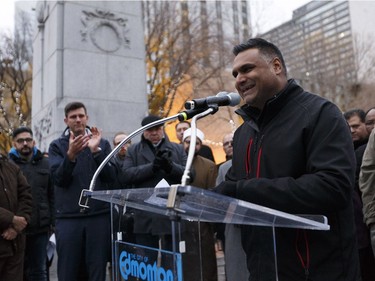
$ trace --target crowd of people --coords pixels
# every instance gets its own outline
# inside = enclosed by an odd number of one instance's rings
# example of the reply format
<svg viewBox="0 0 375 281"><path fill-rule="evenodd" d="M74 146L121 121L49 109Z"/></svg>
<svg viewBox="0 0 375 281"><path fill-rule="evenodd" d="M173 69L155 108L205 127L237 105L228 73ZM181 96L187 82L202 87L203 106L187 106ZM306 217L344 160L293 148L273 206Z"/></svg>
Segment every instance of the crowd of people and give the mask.
<svg viewBox="0 0 375 281"><path fill-rule="evenodd" d="M236 112L245 121L233 132L221 132L226 161L216 164L211 148L204 144L204 132L198 129L189 185L292 214L325 215L331 230L322 231L288 228L272 228L253 225L215 225L211 223L182 222L182 238L186 245L186 251L182 254L183 280L218 281L214 239L221 238L224 249L226 280L295 280L366 281L375 280L375 129L375 108L349 110L343 114L332 102L306 91L294 80L288 78L287 68L280 50L273 44L260 38L253 38L234 47L233 73L236 88L244 103ZM7 156L0 157L0 280L5 281L49 281L46 249L50 234L55 233L58 259L57 273L59 281L105 281L107 265L111 260L111 221L109 203L89 198L89 208L81 208L78 203L82 189L87 188L98 167L116 146L127 137L127 133L119 132L114 135L112 143L102 137L102 131L95 126L89 127L89 118L86 106L78 101L65 105L65 129L59 138L51 142L47 157L37 148L31 128L21 126L13 131L13 146ZM192 133L189 122L183 121L175 125L178 144L170 141L162 123L146 129L137 143L127 142L105 166L97 179L95 190L150 187L156 186L164 178L170 185L180 183L184 172ZM126 216L123 240L156 249L171 250L177 248L173 244L171 225L167 217L140 210L129 209ZM149 115L139 120L141 127L162 119L159 116ZM156 250L154 255L148 257L151 264L160 262Z"/></svg>

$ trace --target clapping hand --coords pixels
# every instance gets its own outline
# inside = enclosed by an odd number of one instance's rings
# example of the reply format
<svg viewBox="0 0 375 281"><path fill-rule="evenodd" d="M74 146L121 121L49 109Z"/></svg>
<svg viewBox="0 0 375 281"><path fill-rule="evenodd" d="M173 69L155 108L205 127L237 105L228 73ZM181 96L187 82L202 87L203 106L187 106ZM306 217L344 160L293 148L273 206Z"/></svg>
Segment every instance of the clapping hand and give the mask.
<svg viewBox="0 0 375 281"><path fill-rule="evenodd" d="M100 130L96 127L91 127L90 129L91 133L90 138L88 141L88 146L90 149L92 153L98 152L98 150L102 134L101 130Z"/></svg>
<svg viewBox="0 0 375 281"><path fill-rule="evenodd" d="M90 140L90 136L88 135L80 135L74 136L74 134L71 130L70 132L69 143L69 147L67 153L67 155L70 161L74 161L77 155L84 149L88 146L88 141Z"/></svg>

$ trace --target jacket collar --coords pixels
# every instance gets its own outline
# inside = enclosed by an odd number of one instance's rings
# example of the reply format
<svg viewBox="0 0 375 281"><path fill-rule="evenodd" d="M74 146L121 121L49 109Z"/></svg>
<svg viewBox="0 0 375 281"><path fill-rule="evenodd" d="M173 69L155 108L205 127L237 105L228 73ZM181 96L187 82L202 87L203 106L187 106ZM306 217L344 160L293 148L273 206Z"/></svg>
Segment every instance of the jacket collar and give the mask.
<svg viewBox="0 0 375 281"><path fill-rule="evenodd" d="M22 162L26 162L25 159L22 158L17 150L13 147L12 147L9 152L8 154L9 158L13 160ZM38 161L43 158L43 156L40 150L38 150L35 146L33 149L33 155L31 159L31 162L36 161Z"/></svg>
<svg viewBox="0 0 375 281"><path fill-rule="evenodd" d="M68 137L69 139L70 133L70 128L68 127L66 127L62 134L62 137ZM87 134L91 134L91 131L89 126L86 126L85 133Z"/></svg>
<svg viewBox="0 0 375 281"><path fill-rule="evenodd" d="M240 109L236 110L235 112L242 117L244 121L251 121L256 123L257 125L266 124L281 110L291 97L303 91L303 89L298 85L294 79L290 79L284 89L267 101L262 111L256 108L252 107L247 104L243 105Z"/></svg>

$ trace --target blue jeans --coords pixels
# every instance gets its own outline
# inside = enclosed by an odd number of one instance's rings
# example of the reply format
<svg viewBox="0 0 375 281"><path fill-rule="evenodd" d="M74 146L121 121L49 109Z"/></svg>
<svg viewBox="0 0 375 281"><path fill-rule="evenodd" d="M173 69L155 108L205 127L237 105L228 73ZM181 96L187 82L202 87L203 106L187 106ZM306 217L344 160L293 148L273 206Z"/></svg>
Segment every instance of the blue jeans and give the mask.
<svg viewBox="0 0 375 281"><path fill-rule="evenodd" d="M26 280L29 281L47 281L47 253L46 249L49 238L48 231L43 233L35 234L27 234L26 237L25 262L24 265Z"/></svg>

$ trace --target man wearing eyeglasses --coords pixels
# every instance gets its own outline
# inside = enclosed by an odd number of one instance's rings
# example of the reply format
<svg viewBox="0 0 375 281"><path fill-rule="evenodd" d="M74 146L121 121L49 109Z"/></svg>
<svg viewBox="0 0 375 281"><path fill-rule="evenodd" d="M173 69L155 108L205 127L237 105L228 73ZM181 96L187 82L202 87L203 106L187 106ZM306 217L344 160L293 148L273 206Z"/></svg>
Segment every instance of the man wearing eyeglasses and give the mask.
<svg viewBox="0 0 375 281"><path fill-rule="evenodd" d="M226 161L232 159L233 151L233 133L229 133L229 134L224 135L223 140L223 149L225 153L226 157Z"/></svg>
<svg viewBox="0 0 375 281"><path fill-rule="evenodd" d="M26 229L26 243L24 265L24 270L25 280L31 280L48 281L46 248L49 238L50 231L54 225L54 196L53 187L49 173L49 165L48 160L36 146L33 137L33 133L31 129L27 127L19 127L13 131L13 146L9 153L9 157L13 162L19 166L31 187L33 202L31 220Z"/></svg>

